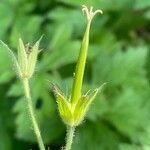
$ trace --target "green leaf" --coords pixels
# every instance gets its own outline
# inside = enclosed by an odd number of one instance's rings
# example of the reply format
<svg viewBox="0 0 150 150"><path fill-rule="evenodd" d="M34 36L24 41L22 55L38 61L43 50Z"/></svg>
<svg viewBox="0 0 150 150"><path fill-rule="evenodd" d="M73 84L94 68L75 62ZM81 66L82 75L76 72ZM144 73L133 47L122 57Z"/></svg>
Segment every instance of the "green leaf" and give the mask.
<svg viewBox="0 0 150 150"><path fill-rule="evenodd" d="M101 83L101 81L102 81L110 83L110 84L109 89L110 88L114 88L116 86L130 86L135 88L136 89L142 89L140 88L147 85L146 74L144 67L146 60L147 51L147 47L142 46L140 47L141 46L134 48L129 48L126 52L118 51L116 53L110 54L107 52L102 53L101 51L102 55L99 54L96 61L95 62L93 73L94 77L93 78L94 81L92 82ZM110 87L111 86L113 86L114 87ZM139 62L140 59L140 64Z"/></svg>
<svg viewBox="0 0 150 150"><path fill-rule="evenodd" d="M62 44L65 44L60 48L59 48L52 50L50 56L49 53L51 51L44 52L43 55L44 55L40 64L39 63L39 68L42 72L43 69L44 71L49 70L54 70L62 67L69 64L74 63L77 58L79 50L80 44L78 41L74 41L70 43L66 42Z"/></svg>
<svg viewBox="0 0 150 150"><path fill-rule="evenodd" d="M12 23L14 15L14 12L12 8L8 6L10 5L7 4L7 2L3 1L0 3L0 8L1 12L0 10L0 16L1 20L0 27L1 31L0 29L0 39L4 38L7 34L6 35L8 28L9 30L9 27Z"/></svg>
<svg viewBox="0 0 150 150"><path fill-rule="evenodd" d="M54 29L56 30L52 38L50 45L51 49L54 49L63 47L65 42L69 42L67 41L71 38L72 30L73 30L71 26L70 28L70 24L64 23L66 24L59 25ZM67 27L68 30L66 30ZM65 35L64 33L65 31Z"/></svg>
<svg viewBox="0 0 150 150"><path fill-rule="evenodd" d="M143 103L144 101L142 95L137 94L137 91L135 91L132 89L128 87L128 90L127 88L123 91L121 92L123 93L115 97L114 98L111 103L109 111L106 114L106 119L110 121L122 134L127 136L131 138L134 141L141 141L140 138L147 128L147 127L149 123L147 120L147 115L149 108L143 107ZM140 136L137 136L137 134L140 134ZM149 105L148 102L147 105ZM147 101L146 99L145 101Z"/></svg>
<svg viewBox="0 0 150 150"><path fill-rule="evenodd" d="M139 0L136 0L135 7L134 5L135 9L140 9L149 8L150 6L150 1L148 0L141 0L143 1Z"/></svg>
<svg viewBox="0 0 150 150"><path fill-rule="evenodd" d="M8 83L14 76L14 73L13 75L11 71L5 71L7 72L3 72L0 76L0 84Z"/></svg>
<svg viewBox="0 0 150 150"><path fill-rule="evenodd" d="M78 128L75 134L76 135L74 141L72 149L75 150L81 149L92 150L100 150L98 149L105 150L116 150L118 146L119 140L119 136L110 128L105 124L101 122L92 123L88 122L85 122L87 123Z"/></svg>
<svg viewBox="0 0 150 150"><path fill-rule="evenodd" d="M20 96L24 94L23 89L23 88L20 81L15 82L17 83L11 85L7 93L8 96L12 97L16 97Z"/></svg>
<svg viewBox="0 0 150 150"><path fill-rule="evenodd" d="M129 0L106 0L108 1L103 0L99 1L87 0L71 0L73 1L65 0L60 0L62 1L69 4L77 6L82 6L80 5L86 4L88 6L93 6L95 8L99 8L105 10L120 10L125 8L129 8L133 6L134 2Z"/></svg>
<svg viewBox="0 0 150 150"><path fill-rule="evenodd" d="M12 146L11 139L7 130L4 123L1 119L2 119L0 115L0 149L9 150L13 149L12 148Z"/></svg>
<svg viewBox="0 0 150 150"><path fill-rule="evenodd" d="M42 19L40 16L31 16L29 17L23 14L21 15L23 16L18 16L16 20L12 29L12 31L10 37L10 42L13 47L17 47L15 46L18 45L18 41L17 41L21 36L21 38L25 40L24 41L28 42L29 41L33 42L37 36L40 36L38 31L40 28L41 23Z"/></svg>
<svg viewBox="0 0 150 150"><path fill-rule="evenodd" d="M142 145L128 144L123 143L119 145L119 150L142 150L140 149L145 150L149 150L150 148L150 146L148 145Z"/></svg>
<svg viewBox="0 0 150 150"><path fill-rule="evenodd" d="M60 0L66 3L73 4L73 5L77 5L81 6L81 5L85 4L89 6L92 6L90 5L94 6L99 3L97 2L99 1L86 0L88 1L84 0L71 0L73 1L65 0Z"/></svg>
<svg viewBox="0 0 150 150"><path fill-rule="evenodd" d="M84 15L83 15L82 11L80 11L76 9L67 9L61 8L57 8L53 11L51 11L48 13L48 17L56 22L55 23L53 26L54 29L55 27L57 31L57 26L64 26L68 27L66 31L66 27L65 29L66 35L68 35L68 31L70 31L70 29L74 30L75 32L74 31L74 36L78 35L79 33L80 37L83 33L83 31L86 19L84 19ZM80 24L79 25L79 20L81 20ZM63 25L59 25L62 24L63 21ZM63 27L62 30L64 29ZM79 19L76 19L77 18Z"/></svg>
<svg viewBox="0 0 150 150"><path fill-rule="evenodd" d="M100 119L104 117L102 116L106 116L105 115L109 110L109 105L106 99L104 94L102 93L100 94L98 94L95 99L90 108L87 114L87 120L89 120L93 122L95 122Z"/></svg>
<svg viewBox="0 0 150 150"><path fill-rule="evenodd" d="M119 145L119 150L136 150L134 149L139 150L142 148L143 150L142 146L140 147L141 146L137 146L133 144L123 144L123 143Z"/></svg>

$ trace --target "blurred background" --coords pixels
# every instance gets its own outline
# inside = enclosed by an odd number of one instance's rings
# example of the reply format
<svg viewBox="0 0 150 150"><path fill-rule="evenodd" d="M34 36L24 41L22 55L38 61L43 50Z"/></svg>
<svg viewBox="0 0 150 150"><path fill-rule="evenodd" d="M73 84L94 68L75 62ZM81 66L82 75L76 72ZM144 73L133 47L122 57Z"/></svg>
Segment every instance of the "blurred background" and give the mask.
<svg viewBox="0 0 150 150"><path fill-rule="evenodd" d="M70 92L72 83L73 75L82 37L85 29L85 24L86 20L81 11L81 4L89 6L94 6L94 9L102 9L105 14L96 16L92 24L90 35L90 45L86 67L84 82L83 93L89 90L100 86L102 83L107 82L103 92L98 95L92 105L84 121L76 130L75 137L72 150L150 150L150 57L150 0L0 0L0 39L7 43L15 53L17 49L18 39L20 36L27 44L29 41L32 45L44 33L40 48L43 49L39 56L36 72L31 82L31 90L36 111L36 114L46 146L50 146L52 150L59 150L65 143L65 139L66 129L58 114L57 105L50 87L51 82L59 85L68 97ZM17 78L9 54L6 49L0 46L0 150L27 150L31 149L36 150L38 149L28 116L26 110L26 105L21 84Z"/></svg>

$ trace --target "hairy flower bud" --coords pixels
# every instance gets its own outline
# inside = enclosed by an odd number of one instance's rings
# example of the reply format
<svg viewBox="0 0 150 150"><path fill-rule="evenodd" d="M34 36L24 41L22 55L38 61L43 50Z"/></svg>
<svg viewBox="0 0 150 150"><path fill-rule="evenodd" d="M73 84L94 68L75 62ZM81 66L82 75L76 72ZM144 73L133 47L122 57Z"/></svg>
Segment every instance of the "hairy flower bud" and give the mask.
<svg viewBox="0 0 150 150"><path fill-rule="evenodd" d="M26 78L30 79L32 76L35 70L35 68L37 60L38 53L40 52L39 49L39 45L42 38L42 37L32 46L34 47L30 47L30 52L29 49L29 45L27 46L25 46L21 38L19 38L18 51L18 56L16 57L12 51L6 44L1 41L0 41L3 46L6 47L9 52L10 53L13 60L13 62L15 65L16 71L20 79Z"/></svg>

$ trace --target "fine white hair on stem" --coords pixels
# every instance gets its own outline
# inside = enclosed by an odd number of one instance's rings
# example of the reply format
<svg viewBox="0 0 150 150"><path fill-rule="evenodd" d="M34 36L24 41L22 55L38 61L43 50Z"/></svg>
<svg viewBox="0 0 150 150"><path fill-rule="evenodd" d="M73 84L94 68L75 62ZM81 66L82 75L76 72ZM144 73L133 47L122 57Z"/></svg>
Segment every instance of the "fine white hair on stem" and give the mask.
<svg viewBox="0 0 150 150"><path fill-rule="evenodd" d="M93 11L93 7L91 6L88 10L88 7L84 5L82 5L82 9L83 13L87 16L87 20L90 21L92 20L94 16L98 13L103 14L103 11L99 9L95 11Z"/></svg>

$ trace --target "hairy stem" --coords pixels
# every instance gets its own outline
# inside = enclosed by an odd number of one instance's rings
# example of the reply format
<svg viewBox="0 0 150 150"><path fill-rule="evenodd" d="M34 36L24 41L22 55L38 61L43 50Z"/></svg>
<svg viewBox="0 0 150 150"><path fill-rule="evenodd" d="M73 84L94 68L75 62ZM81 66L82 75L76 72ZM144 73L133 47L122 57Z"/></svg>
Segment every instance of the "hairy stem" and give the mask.
<svg viewBox="0 0 150 150"><path fill-rule="evenodd" d="M75 127L70 126L69 128L68 126L67 134L66 145L65 150L71 150L71 146L73 142L74 132L75 131Z"/></svg>
<svg viewBox="0 0 150 150"><path fill-rule="evenodd" d="M29 113L33 128L34 132L36 136L36 140L37 139L40 150L45 150L44 144L42 139L40 131L36 120L33 106L32 99L30 93L29 81L28 78L24 78L23 81L24 90L26 99L27 101L28 109Z"/></svg>

